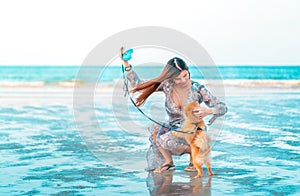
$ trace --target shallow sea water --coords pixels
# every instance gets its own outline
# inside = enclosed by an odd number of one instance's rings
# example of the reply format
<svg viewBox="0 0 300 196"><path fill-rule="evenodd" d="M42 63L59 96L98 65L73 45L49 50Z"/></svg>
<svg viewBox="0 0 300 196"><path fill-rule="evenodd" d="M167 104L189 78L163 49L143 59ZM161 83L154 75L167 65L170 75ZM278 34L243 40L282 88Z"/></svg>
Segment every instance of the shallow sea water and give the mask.
<svg viewBox="0 0 300 196"><path fill-rule="evenodd" d="M226 103L229 109L221 131L214 141L212 151L212 161L214 176L208 177L206 167L203 177L199 179L193 179L195 172L188 173L183 171L188 162L189 156L174 157L176 170L162 174L155 174L145 171L146 165L146 153L149 144L147 127L150 123L133 108L130 109L135 119L146 130L130 133L124 129L128 120L125 115L118 115L118 123L114 119L117 110L111 113L110 99L99 100L99 104L95 104L95 112L101 129L89 127L83 132L77 130L72 105L56 102L44 104L36 102L6 105L1 106L0 111L0 195L149 195L300 195L300 189L300 95L299 91L283 91L265 92L255 93L247 95L233 95L226 96Z"/></svg>

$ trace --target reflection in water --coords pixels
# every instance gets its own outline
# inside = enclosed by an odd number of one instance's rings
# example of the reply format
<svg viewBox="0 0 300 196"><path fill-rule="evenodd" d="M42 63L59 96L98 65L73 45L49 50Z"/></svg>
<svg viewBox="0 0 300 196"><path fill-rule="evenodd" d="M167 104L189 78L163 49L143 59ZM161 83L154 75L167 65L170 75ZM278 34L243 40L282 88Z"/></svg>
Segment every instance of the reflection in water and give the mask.
<svg viewBox="0 0 300 196"><path fill-rule="evenodd" d="M186 172L187 177L185 179L179 180L174 181L173 178L174 171L164 173L160 174L149 172L147 180L147 186L150 193L150 195L154 196L161 195L211 195L211 179L213 179L209 176L201 178L194 179L195 174L193 172L191 173ZM190 178L190 180L185 180L188 178ZM178 175L177 173L174 175Z"/></svg>

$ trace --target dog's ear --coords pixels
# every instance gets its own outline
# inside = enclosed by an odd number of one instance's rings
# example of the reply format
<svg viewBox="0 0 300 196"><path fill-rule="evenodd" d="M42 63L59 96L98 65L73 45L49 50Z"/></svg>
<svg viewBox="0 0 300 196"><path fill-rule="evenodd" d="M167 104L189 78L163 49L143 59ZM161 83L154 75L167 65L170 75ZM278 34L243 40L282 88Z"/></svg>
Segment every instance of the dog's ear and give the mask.
<svg viewBox="0 0 300 196"><path fill-rule="evenodd" d="M192 119L194 118L193 112L194 108L200 106L197 102L191 102L185 107L184 112L184 114L185 118Z"/></svg>
<svg viewBox="0 0 300 196"><path fill-rule="evenodd" d="M188 113L187 115L188 112L186 107L183 112L184 118L188 118Z"/></svg>
<svg viewBox="0 0 300 196"><path fill-rule="evenodd" d="M200 104L196 102L192 102L190 103L185 107L184 112L184 117L185 119L189 119L191 121L195 123L199 121L199 120L195 115L194 117L193 111L196 107L200 107Z"/></svg>
<svg viewBox="0 0 300 196"><path fill-rule="evenodd" d="M194 107L191 107L193 108L189 108L191 109L187 111L189 112L186 113L188 113L188 117L189 119L193 119L194 116L193 111Z"/></svg>
<svg viewBox="0 0 300 196"><path fill-rule="evenodd" d="M190 103L187 105L186 106L184 109L184 114L185 118L188 118L189 120L190 116L190 112L192 109L192 103Z"/></svg>

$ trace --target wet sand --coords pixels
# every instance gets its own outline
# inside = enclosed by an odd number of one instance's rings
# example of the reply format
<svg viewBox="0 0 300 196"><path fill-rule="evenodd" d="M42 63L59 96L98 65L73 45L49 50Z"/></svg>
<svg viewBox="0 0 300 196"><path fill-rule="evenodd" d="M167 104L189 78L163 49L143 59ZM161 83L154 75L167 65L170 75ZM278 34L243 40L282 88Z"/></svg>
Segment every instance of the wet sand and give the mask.
<svg viewBox="0 0 300 196"><path fill-rule="evenodd" d="M128 121L128 116L121 116L115 117L117 109L113 108L111 113L111 105L117 105L122 103L123 93L119 92L114 94L112 88L100 88L95 91L95 101L93 109L100 125L96 127L89 127L83 130L74 117L73 102L73 88L69 87L0 88L1 101L0 134L0 149L2 157L0 161L0 195L178 195L299 195L300 178L299 173L300 163L299 130L300 92L299 88L261 87L249 87L231 86L225 88L225 96L229 111L222 125L222 130L215 139L212 151L212 156L214 176L208 177L206 167L203 177L199 179L193 179L195 172L183 172L184 167L188 164L188 156L174 157L176 170L162 174L156 174L145 171L146 165L145 155L149 144L148 133L144 130L150 123L129 105L131 116L137 127L133 127ZM126 126L138 129L135 133L129 131ZM86 91L83 87L80 92L85 96ZM119 96L117 104L113 94ZM80 108L87 111L92 108Z"/></svg>

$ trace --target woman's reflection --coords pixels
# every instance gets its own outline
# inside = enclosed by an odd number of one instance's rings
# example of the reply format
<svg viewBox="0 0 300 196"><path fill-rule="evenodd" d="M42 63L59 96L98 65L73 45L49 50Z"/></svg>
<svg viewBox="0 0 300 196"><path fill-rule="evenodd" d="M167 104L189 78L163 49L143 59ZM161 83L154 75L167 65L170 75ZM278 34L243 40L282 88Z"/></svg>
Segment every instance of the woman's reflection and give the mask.
<svg viewBox="0 0 300 196"><path fill-rule="evenodd" d="M173 182L173 174L177 175L180 173L175 171L169 171L171 172L167 172L159 174L151 172L149 172L147 180L147 186L151 195L156 195L154 196L161 195L211 195L211 181L212 177L208 176L203 176L205 177L195 179L193 178L196 174L195 172L185 173L184 172L185 177L183 177L179 175L179 177L182 177L182 180L177 180Z"/></svg>

